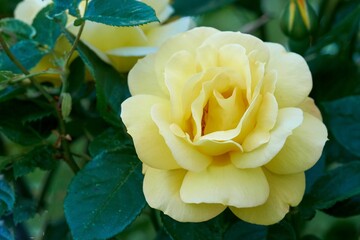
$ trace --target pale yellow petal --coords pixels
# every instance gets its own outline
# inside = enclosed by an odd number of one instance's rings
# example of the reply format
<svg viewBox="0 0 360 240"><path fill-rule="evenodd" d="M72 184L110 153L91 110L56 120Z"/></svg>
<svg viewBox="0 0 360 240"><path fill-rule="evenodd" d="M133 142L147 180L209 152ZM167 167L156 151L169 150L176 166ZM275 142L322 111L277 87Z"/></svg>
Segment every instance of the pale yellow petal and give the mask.
<svg viewBox="0 0 360 240"><path fill-rule="evenodd" d="M38 12L43 8L52 2L51 0L24 0L19 3L16 7L14 11L14 18L21 20L25 22L30 25L31 25Z"/></svg>
<svg viewBox="0 0 360 240"><path fill-rule="evenodd" d="M290 174L302 172L312 167L317 162L320 157L327 138L327 130L324 124L318 119L312 115L304 112L304 119L301 125L293 131L293 134L288 137L284 146L280 152L266 165L266 168L275 173L282 174Z"/></svg>
<svg viewBox="0 0 360 240"><path fill-rule="evenodd" d="M188 172L185 176L180 192L180 196L183 201L187 203L220 203L227 206L244 207L251 207L260 205L264 203L268 197L269 193L269 186L265 176L261 168L245 169L237 169L226 159L217 159L219 163L210 165L207 169L201 172ZM225 161L224 165L220 162Z"/></svg>
<svg viewBox="0 0 360 240"><path fill-rule="evenodd" d="M146 31L146 33L148 40L148 45L151 46L159 46L165 42L169 38L187 30L190 29L193 24L194 24L190 17L184 17L166 24L162 25L159 24L157 27L149 28L150 29Z"/></svg>
<svg viewBox="0 0 360 240"><path fill-rule="evenodd" d="M171 111L170 104L159 104L152 107L151 114L152 118L158 127L160 132L176 161L179 165L185 169L192 171L201 171L205 169L212 161L212 157L208 155L201 153L198 149L183 138L177 136L171 129L173 123L171 119Z"/></svg>
<svg viewBox="0 0 360 240"><path fill-rule="evenodd" d="M146 46L148 41L146 36L143 32L139 27L117 27L94 22L90 21L87 21L81 36L82 40L95 47L102 51L106 51L114 49L121 47L140 46ZM78 28L71 28L72 33L77 33Z"/></svg>
<svg viewBox="0 0 360 240"><path fill-rule="evenodd" d="M247 55L247 50L242 46L238 44L232 43L221 47L218 51L219 51L219 66L224 67L228 67L233 71L237 71L241 77L240 78L239 85L241 89L246 91L247 102L250 103L252 99L251 98L251 83L252 79L249 59Z"/></svg>
<svg viewBox="0 0 360 240"><path fill-rule="evenodd" d="M247 135L242 144L245 152L252 151L263 144L267 143L270 138L270 131L274 126L276 122L278 113L278 105L274 96L270 93L266 93L263 98L262 102L257 114L256 121L256 125L254 129Z"/></svg>
<svg viewBox="0 0 360 240"><path fill-rule="evenodd" d="M165 65L173 54L179 51L185 50L189 52L194 52L202 43L206 39L210 36L220 31L212 28L203 27L195 28L191 30L181 33L174 37L169 38L164 44L162 44L157 53L157 55L155 67L156 75L159 80L161 86L166 90L165 83L163 73Z"/></svg>
<svg viewBox="0 0 360 240"><path fill-rule="evenodd" d="M127 129L128 133L132 136L137 154L140 160L151 167L162 169L173 169L180 168L171 153L162 136L160 135L157 127L151 118L150 114L151 108L154 104L161 103L167 100L158 97L147 95L138 95L129 98L122 103L121 108L122 108L121 117Z"/></svg>
<svg viewBox="0 0 360 240"><path fill-rule="evenodd" d="M145 56L146 55L156 52L157 49L153 47L122 47L124 48L119 48L107 51L104 53L98 50L95 50L95 53L105 61L111 63L111 64L117 71L125 73L130 71L132 67L136 64L139 59L140 58ZM105 55L108 60L104 60L103 54L104 55Z"/></svg>
<svg viewBox="0 0 360 240"><path fill-rule="evenodd" d="M175 121L180 124L184 121L185 107L183 104L183 89L185 84L191 76L195 74L196 70L195 60L193 55L187 51L183 50L176 53L172 56L167 63L164 70L165 82L167 87L170 94L170 99L172 107L172 115Z"/></svg>
<svg viewBox="0 0 360 240"><path fill-rule="evenodd" d="M180 190L186 171L184 170L176 170L164 171L151 168L147 168L144 180L143 189L146 200L151 207L161 210L167 215L180 222L199 222L206 221L216 216L225 210L226 206L219 204L208 204L204 203L196 204L189 204L182 201L180 197Z"/></svg>
<svg viewBox="0 0 360 240"><path fill-rule="evenodd" d="M273 71L273 70L277 72L277 78L275 94L280 108L287 107L296 107L306 99L310 92L312 88L312 78L311 73L307 64L303 57L295 53L287 52L284 47L278 44L272 43L266 43L270 51L270 58L265 71Z"/></svg>
<svg viewBox="0 0 360 240"><path fill-rule="evenodd" d="M201 138L193 143L197 148L198 149L205 154L211 155L212 156L216 156L224 154L233 151L243 151L241 145L232 140L220 141L204 139Z"/></svg>
<svg viewBox="0 0 360 240"><path fill-rule="evenodd" d="M161 22L165 21L166 19L170 17L174 10L172 8L169 4L169 0L140 0L144 3L152 7L155 11L156 15L160 21Z"/></svg>
<svg viewBox="0 0 360 240"><path fill-rule="evenodd" d="M303 173L296 174L290 175L278 175L270 173L271 172L264 171L270 186L270 192L269 197L265 204L256 207L244 208L240 208L230 207L231 211L238 217L243 220L252 223L262 225L269 225L274 224L282 220L289 211L289 206L297 206L300 202L303 196L305 189L305 177Z"/></svg>
<svg viewBox="0 0 360 240"><path fill-rule="evenodd" d="M269 55L269 51L265 44L258 38L251 35L238 32L219 32L214 34L207 39L204 44L213 46L218 49L224 46L229 45L239 45L246 49L246 53L248 56L251 52L254 58L262 62L267 62Z"/></svg>
<svg viewBox="0 0 360 240"><path fill-rule="evenodd" d="M130 70L128 77L128 83L130 91L132 95L144 94L148 94L167 98L166 92L163 92L159 85L154 71L154 67L155 55L153 54L149 54L144 58L139 60L135 66Z"/></svg>
<svg viewBox="0 0 360 240"><path fill-rule="evenodd" d="M311 98L309 97L305 99L298 107L302 109L303 111L308 113L312 115L322 121L322 116L320 111L316 105L315 104L314 100Z"/></svg>
<svg viewBox="0 0 360 240"><path fill-rule="evenodd" d="M301 109L295 108L284 108L279 110L276 124L271 132L271 136L269 142L252 151L243 153L239 152L235 152L230 154L232 163L239 168L255 168L263 165L271 161L274 157L283 147L287 138L292 134L293 130L301 124L303 120L303 113Z"/></svg>

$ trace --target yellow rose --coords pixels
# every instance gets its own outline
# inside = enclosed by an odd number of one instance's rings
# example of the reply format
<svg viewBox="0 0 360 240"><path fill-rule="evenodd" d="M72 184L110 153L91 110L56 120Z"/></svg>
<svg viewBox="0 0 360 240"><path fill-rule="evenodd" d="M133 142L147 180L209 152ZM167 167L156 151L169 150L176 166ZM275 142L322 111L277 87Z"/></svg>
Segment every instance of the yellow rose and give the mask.
<svg viewBox="0 0 360 240"><path fill-rule="evenodd" d="M302 199L305 187L304 171L313 166L320 156L327 137L327 130L320 118L319 111L308 95L312 87L311 73L304 59L295 53L289 53L279 44L265 43L256 37L238 32L221 32L212 28L196 28L170 39L164 43L156 53L148 55L137 63L129 74L129 86L132 96L123 102L121 116L134 142L137 153L144 166L144 194L149 205L182 222L196 222L205 221L216 216L228 207L236 216L248 222L265 225L276 223L282 219L289 210L289 206L297 206Z"/></svg>
<svg viewBox="0 0 360 240"><path fill-rule="evenodd" d="M192 24L191 18L187 17L183 18L164 24L173 12L172 8L169 4L169 0L143 0L143 2L152 7L155 11L157 16L161 23L151 23L140 26L132 27L116 27L102 24L90 21L87 21L81 39L103 60L113 65L119 72L128 72L133 66L139 58L156 51L156 50L164 40L178 33L188 30ZM69 25L69 30L74 34L78 32L78 27ZM81 13L84 11L85 1L80 4Z"/></svg>

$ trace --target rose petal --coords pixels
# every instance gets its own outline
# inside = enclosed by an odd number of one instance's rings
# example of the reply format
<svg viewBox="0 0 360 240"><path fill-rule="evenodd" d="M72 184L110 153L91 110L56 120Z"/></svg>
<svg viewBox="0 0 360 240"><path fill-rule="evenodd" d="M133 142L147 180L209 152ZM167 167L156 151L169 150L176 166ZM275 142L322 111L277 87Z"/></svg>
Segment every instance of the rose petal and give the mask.
<svg viewBox="0 0 360 240"><path fill-rule="evenodd" d="M252 151L243 153L239 152L235 152L230 154L232 163L239 168L255 168L263 165L272 160L275 155L282 149L288 136L291 135L292 131L296 128L302 123L303 119L303 113L300 109L296 108L284 108L279 110L278 116L276 124L274 128L271 132L271 136L269 142Z"/></svg>
<svg viewBox="0 0 360 240"><path fill-rule="evenodd" d="M151 111L151 115L153 120L156 124L158 126L159 130L176 161L180 166L188 170L193 171L201 171L205 169L212 161L212 157L202 153L196 149L193 145L189 144L185 139L181 138L176 135L171 131L171 127L173 123L171 119L171 109L169 104L159 104L152 107Z"/></svg>
<svg viewBox="0 0 360 240"><path fill-rule="evenodd" d="M164 171L151 168L147 168L144 180L143 189L146 200L150 206L160 210L174 219L181 222L199 222L208 220L216 216L225 210L226 206L219 204L207 204L203 203L197 204L192 204L184 203L180 198L180 188L186 173L186 170L176 170Z"/></svg>
<svg viewBox="0 0 360 240"><path fill-rule="evenodd" d="M208 168L201 172L188 172L185 176L183 183L180 190L180 196L183 201L187 203L220 203L227 206L244 207L250 207L257 206L264 203L268 197L269 191L269 187L265 176L261 168L246 169L246 170L236 168L226 159L217 159L218 164L211 164ZM221 162L225 160L225 164Z"/></svg>
<svg viewBox="0 0 360 240"><path fill-rule="evenodd" d="M144 3L152 7L155 11L156 15L160 21L161 22L162 22L169 18L174 11L170 5L169 4L169 0L155 0L157 1L151 0L140 0Z"/></svg>
<svg viewBox="0 0 360 240"><path fill-rule="evenodd" d="M238 32L218 32L209 37L204 41L203 45L209 45L213 46L218 49L226 45L233 45L231 44L239 45L246 49L246 54L248 55L255 50L254 57L259 61L263 62L267 62L269 57L269 51L265 44L258 38L251 35Z"/></svg>
<svg viewBox="0 0 360 240"><path fill-rule="evenodd" d="M172 107L172 115L175 121L179 124L183 123L185 120L185 116L182 95L183 94L182 90L185 84L191 76L195 74L196 70L196 63L193 55L188 52L184 50L178 52L174 54L168 62L165 67L164 73L165 77L165 82L168 89L170 95L170 99Z"/></svg>
<svg viewBox="0 0 360 240"><path fill-rule="evenodd" d="M139 60L129 73L128 78L128 83L130 91L132 95L144 94L148 94L156 96L163 97L167 98L167 91L163 91L158 83L154 69L155 54L150 54L144 58Z"/></svg>
<svg viewBox="0 0 360 240"><path fill-rule="evenodd" d="M320 111L316 105L313 99L309 97L307 97L298 107L302 109L303 111L308 113L312 115L322 121L322 116Z"/></svg>
<svg viewBox="0 0 360 240"><path fill-rule="evenodd" d="M311 73L307 64L305 60L299 55L295 53L287 52L284 47L278 44L272 43L265 43L270 51L270 58L265 71L270 71L275 70L277 73L277 81L276 85L275 96L278 102L280 108L287 107L293 107L297 106L305 100L309 94L312 88L312 78Z"/></svg>
<svg viewBox="0 0 360 240"><path fill-rule="evenodd" d="M163 25L159 25L159 27L154 27L149 29L146 33L148 40L148 46L159 46L165 42L166 40L175 35L185 31L191 28L191 27L194 23L190 17L183 17L179 19L168 23Z"/></svg>
<svg viewBox="0 0 360 240"><path fill-rule="evenodd" d="M157 78L159 81L161 86L163 85L165 88L165 82L163 72L165 66L173 54L179 51L185 50L189 52L194 52L200 46L202 42L210 36L220 31L212 28L203 27L199 27L201 28L196 28L180 34L175 37L169 39L161 45L157 53L155 68Z"/></svg>
<svg viewBox="0 0 360 240"><path fill-rule="evenodd" d="M282 174L292 174L302 172L312 167L320 157L327 138L327 130L324 124L317 118L307 113L304 113L304 119L302 124L292 132L294 133L288 137L282 150L266 165L266 168L275 173Z"/></svg>
<svg viewBox="0 0 360 240"><path fill-rule="evenodd" d="M132 136L137 154L141 160L143 162L152 167L160 169L173 169L180 168L171 153L162 136L160 135L157 127L151 118L150 113L152 105L166 101L163 99L158 97L147 95L138 95L127 99L122 104L121 118L126 126L129 134Z"/></svg>
<svg viewBox="0 0 360 240"><path fill-rule="evenodd" d="M240 208L230 207L231 211L238 217L243 220L251 223L263 225L267 225L274 224L280 221L287 214L289 210L289 206L295 206L299 204L303 196L305 189L305 178L304 173L295 174L291 175L276 175L264 170L266 177L270 187L270 193L267 201L263 205L254 207L246 208Z"/></svg>
<svg viewBox="0 0 360 240"><path fill-rule="evenodd" d="M262 102L257 114L256 123L254 130L249 133L242 144L245 152L248 152L253 150L269 141L270 137L269 131L273 128L276 122L278 113L278 106L275 98L271 93L266 93L263 98Z"/></svg>

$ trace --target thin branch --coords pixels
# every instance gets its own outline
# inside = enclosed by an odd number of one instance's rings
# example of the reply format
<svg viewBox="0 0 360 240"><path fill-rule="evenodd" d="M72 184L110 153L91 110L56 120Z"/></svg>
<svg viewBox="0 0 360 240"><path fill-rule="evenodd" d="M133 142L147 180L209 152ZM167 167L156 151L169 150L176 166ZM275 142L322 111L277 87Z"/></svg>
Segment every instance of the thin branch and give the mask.
<svg viewBox="0 0 360 240"><path fill-rule="evenodd" d="M259 18L254 21L251 22L242 26L240 30L242 32L247 33L251 33L258 29L259 28L267 23L270 19L270 18L266 13Z"/></svg>

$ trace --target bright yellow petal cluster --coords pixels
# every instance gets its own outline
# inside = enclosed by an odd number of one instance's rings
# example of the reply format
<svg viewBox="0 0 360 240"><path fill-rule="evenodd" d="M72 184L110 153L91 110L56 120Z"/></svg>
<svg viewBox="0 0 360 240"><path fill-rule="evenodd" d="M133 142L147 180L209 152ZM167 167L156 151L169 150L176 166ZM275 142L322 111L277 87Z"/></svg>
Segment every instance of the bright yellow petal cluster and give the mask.
<svg viewBox="0 0 360 240"><path fill-rule="evenodd" d="M144 166L144 194L149 205L182 222L197 222L209 220L228 208L238 217L248 222L266 225L275 223L281 220L289 210L289 206L297 206L303 197L305 186L304 171L313 166L321 155L328 134L317 108L308 96L312 86L311 74L305 60L297 54L287 52L281 45L263 42L256 37L238 32L223 32L210 28L196 28L170 39L164 43L156 53L151 54L140 60L129 73L129 86L132 96L123 103L121 117L134 141L137 153Z"/></svg>

